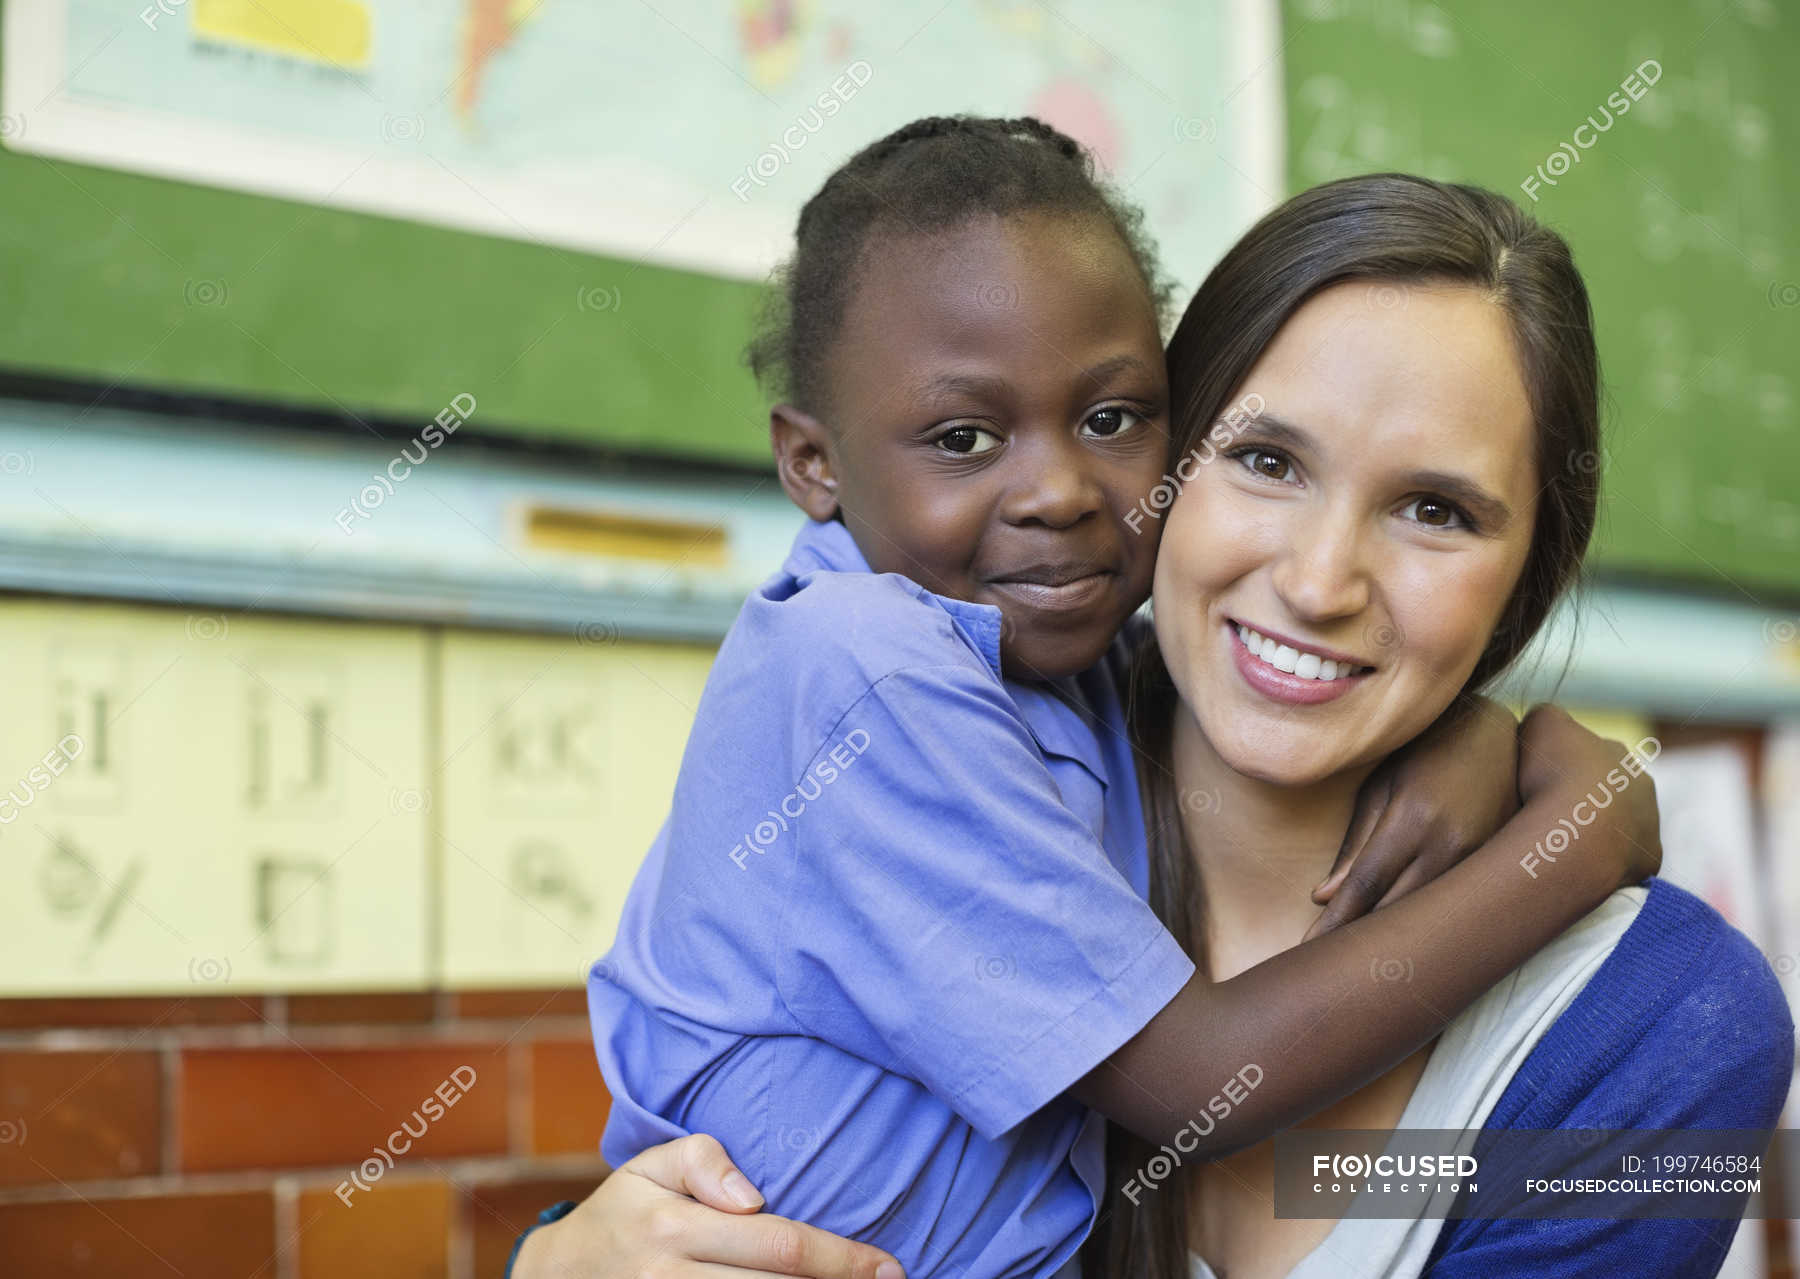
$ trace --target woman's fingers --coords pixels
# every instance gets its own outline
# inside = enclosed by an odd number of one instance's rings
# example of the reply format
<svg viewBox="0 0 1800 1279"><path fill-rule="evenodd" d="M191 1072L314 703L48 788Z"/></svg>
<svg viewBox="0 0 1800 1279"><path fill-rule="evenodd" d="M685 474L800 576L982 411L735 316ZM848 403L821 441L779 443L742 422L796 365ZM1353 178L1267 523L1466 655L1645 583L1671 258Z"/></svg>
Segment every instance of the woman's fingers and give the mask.
<svg viewBox="0 0 1800 1279"><path fill-rule="evenodd" d="M618 1170L634 1173L673 1193L688 1196L708 1206L722 1211L740 1213L757 1211L763 1206L764 1198L739 1171L719 1142L708 1134L693 1134L646 1149Z"/></svg>
<svg viewBox="0 0 1800 1279"><path fill-rule="evenodd" d="M669 1259L678 1257L720 1268L717 1273L742 1278L745 1272L811 1279L903 1279L903 1271L894 1259L877 1249L774 1215L723 1216L697 1204L673 1200L655 1206L645 1224L650 1238L662 1244ZM713 1273L698 1268L679 1273Z"/></svg>

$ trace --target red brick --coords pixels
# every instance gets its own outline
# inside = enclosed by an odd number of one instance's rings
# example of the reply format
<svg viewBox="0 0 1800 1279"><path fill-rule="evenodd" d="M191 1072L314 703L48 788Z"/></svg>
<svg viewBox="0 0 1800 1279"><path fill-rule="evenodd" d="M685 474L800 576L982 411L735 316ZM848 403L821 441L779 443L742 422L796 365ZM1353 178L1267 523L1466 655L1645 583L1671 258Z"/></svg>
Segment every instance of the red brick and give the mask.
<svg viewBox="0 0 1800 1279"><path fill-rule="evenodd" d="M359 1165L405 1123L424 1133L416 1139L401 1131L394 1144L411 1148L393 1156L394 1162L412 1161L420 1173L430 1170L427 1160L505 1153L507 1146L508 1061L498 1042L461 1042L413 1047L198 1049L184 1051L179 1078L177 1116L181 1169L199 1171L335 1164ZM435 1093L441 1086L455 1104L446 1105Z"/></svg>
<svg viewBox="0 0 1800 1279"><path fill-rule="evenodd" d="M608 1170L604 1163L596 1160L591 1175L482 1183L471 1188L464 1201L464 1214L473 1244L475 1274L479 1276L500 1276L518 1235L530 1226L542 1210L562 1200L582 1201L603 1180Z"/></svg>
<svg viewBox="0 0 1800 1279"><path fill-rule="evenodd" d="M498 1019L522 1021L543 1017L586 1017L588 1012L585 989L572 988L553 988L470 991L457 992L454 998L455 1014L462 1019Z"/></svg>
<svg viewBox="0 0 1800 1279"><path fill-rule="evenodd" d="M448 1273L452 1191L443 1181L401 1181L391 1177L375 1183L369 1191L347 1191L348 1203L336 1193L336 1186L321 1186L303 1191L299 1197L298 1279L341 1279L345 1276L367 1275L390 1279L440 1279Z"/></svg>
<svg viewBox="0 0 1800 1279"><path fill-rule="evenodd" d="M252 1023L262 1020L262 997L225 995L175 998L137 997L75 998L25 998L0 1000L0 1030L85 1027L152 1027L159 1029L185 1026Z"/></svg>
<svg viewBox="0 0 1800 1279"><path fill-rule="evenodd" d="M534 1154L596 1153L610 1108L610 1097L598 1067L592 1042L584 1038L577 1040L538 1040L531 1044L531 1149Z"/></svg>
<svg viewBox="0 0 1800 1279"><path fill-rule="evenodd" d="M0 1230L7 1274L36 1279L94 1279L98 1276L178 1276L182 1279L274 1279L275 1225L273 1202L268 1191L240 1193L141 1197L0 1206Z"/></svg>
<svg viewBox="0 0 1800 1279"><path fill-rule="evenodd" d="M418 1024L432 1022L435 1011L435 996L430 992L384 992L365 994L334 994L290 995L287 999L287 1020L291 1025L338 1024Z"/></svg>
<svg viewBox="0 0 1800 1279"><path fill-rule="evenodd" d="M161 1122L161 1070L158 1055L148 1052L101 1052L13 1051L0 1054L0 1184L13 1185L101 1179L153 1174L160 1170Z"/></svg>

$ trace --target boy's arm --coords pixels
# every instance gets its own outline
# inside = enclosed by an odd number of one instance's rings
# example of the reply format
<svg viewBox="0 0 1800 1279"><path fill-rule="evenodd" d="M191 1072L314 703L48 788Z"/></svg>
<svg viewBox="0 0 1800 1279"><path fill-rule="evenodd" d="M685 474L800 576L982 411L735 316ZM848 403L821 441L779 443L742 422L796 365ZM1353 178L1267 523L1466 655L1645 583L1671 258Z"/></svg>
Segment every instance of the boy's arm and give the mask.
<svg viewBox="0 0 1800 1279"><path fill-rule="evenodd" d="M1624 747L1598 738L1552 706L1532 713L1520 734L1520 785L1528 802L1486 845L1429 883L1372 914L1304 943L1220 984L1193 977L1146 1026L1073 1087L1073 1095L1144 1138L1200 1160L1216 1158L1268 1138L1360 1088L1425 1045L1484 991L1625 884L1653 875L1661 863L1653 785ZM1600 787L1615 795L1603 811L1582 800Z"/></svg>

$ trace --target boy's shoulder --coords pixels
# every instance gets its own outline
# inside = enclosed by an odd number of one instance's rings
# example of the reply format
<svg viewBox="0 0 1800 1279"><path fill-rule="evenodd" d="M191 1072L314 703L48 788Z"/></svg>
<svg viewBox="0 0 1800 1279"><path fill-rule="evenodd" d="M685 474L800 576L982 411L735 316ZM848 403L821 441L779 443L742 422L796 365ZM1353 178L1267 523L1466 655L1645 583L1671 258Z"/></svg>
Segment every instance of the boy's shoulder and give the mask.
<svg viewBox="0 0 1800 1279"><path fill-rule="evenodd" d="M795 575L779 574L747 600L727 642L736 657L760 666L774 661L796 671L804 665L865 686L901 670L955 666L986 674L999 681L1001 614L997 607L940 597L901 574L817 569Z"/></svg>

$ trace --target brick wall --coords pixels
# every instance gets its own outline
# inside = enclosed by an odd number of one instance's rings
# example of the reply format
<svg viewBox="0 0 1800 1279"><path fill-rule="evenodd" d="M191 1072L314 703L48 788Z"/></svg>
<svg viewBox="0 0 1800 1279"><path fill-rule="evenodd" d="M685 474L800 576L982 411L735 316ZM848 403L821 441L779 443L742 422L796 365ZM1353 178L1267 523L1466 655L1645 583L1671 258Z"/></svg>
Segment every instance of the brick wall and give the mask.
<svg viewBox="0 0 1800 1279"><path fill-rule="evenodd" d="M596 1153L609 1102L590 1045L583 993L573 989L289 996L0 1000L0 1272L33 1278L146 1275L205 1279L470 1278L498 1276L516 1235L550 1201L583 1197L606 1172Z"/></svg>

